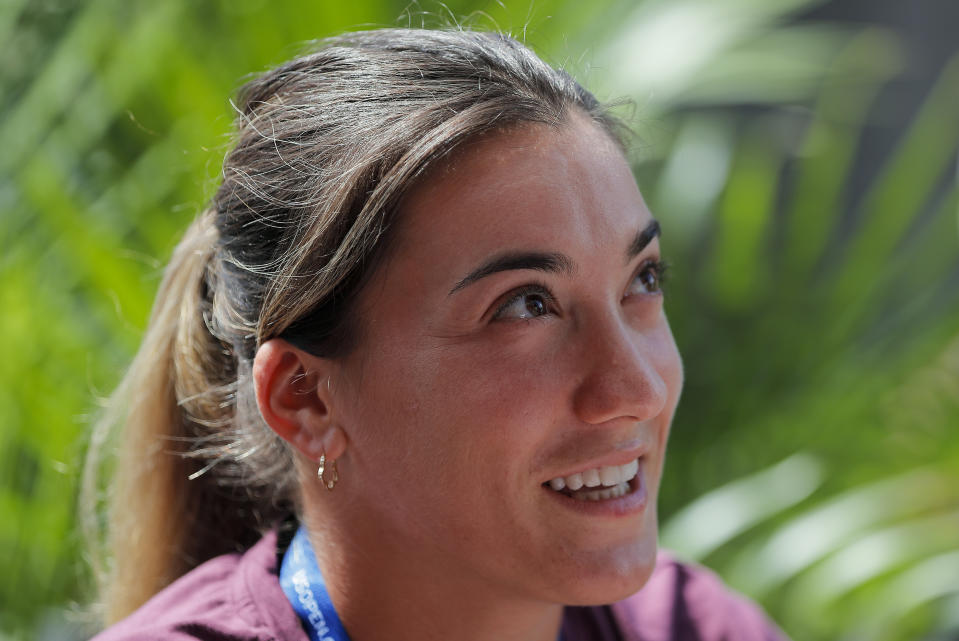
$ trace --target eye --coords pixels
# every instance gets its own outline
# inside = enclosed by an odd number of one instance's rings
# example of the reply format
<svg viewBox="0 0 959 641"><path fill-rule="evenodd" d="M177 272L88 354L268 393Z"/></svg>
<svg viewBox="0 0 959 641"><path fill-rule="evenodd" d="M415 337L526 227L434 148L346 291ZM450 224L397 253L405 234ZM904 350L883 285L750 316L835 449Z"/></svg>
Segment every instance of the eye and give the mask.
<svg viewBox="0 0 959 641"><path fill-rule="evenodd" d="M644 294L654 294L661 293L667 267L666 263L660 260L652 260L642 264L636 274L632 283L627 291L627 295Z"/></svg>
<svg viewBox="0 0 959 641"><path fill-rule="evenodd" d="M540 285L532 284L523 287L508 294L506 300L498 307L493 316L493 320L514 319L526 320L543 316L554 312L554 298L547 288Z"/></svg>

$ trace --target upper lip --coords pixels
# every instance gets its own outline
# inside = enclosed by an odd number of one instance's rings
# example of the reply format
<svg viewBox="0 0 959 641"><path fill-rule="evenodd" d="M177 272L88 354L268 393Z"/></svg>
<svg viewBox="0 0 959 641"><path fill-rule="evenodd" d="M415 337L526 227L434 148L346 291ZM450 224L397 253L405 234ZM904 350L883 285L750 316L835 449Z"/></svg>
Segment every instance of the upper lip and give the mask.
<svg viewBox="0 0 959 641"><path fill-rule="evenodd" d="M580 464L564 472L553 475L544 482L548 482L553 479L566 477L592 469L608 466L615 466L624 465L634 460L642 457L646 455L648 448L643 446L626 450L616 451Z"/></svg>

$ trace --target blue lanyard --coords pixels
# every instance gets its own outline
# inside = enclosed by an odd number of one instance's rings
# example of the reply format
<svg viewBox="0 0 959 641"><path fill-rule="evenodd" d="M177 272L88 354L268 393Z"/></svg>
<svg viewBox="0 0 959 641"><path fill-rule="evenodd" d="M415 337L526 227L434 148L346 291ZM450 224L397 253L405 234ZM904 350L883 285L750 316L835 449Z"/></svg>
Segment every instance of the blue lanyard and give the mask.
<svg viewBox="0 0 959 641"><path fill-rule="evenodd" d="M280 570L280 584L294 610L299 617L311 641L349 641L349 638L336 612L324 583L317 561L305 528L301 524L284 556Z"/></svg>
<svg viewBox="0 0 959 641"><path fill-rule="evenodd" d="M349 637L339 619L326 588L313 550L305 528L301 524L283 556L280 571L280 585L302 623L311 641L349 641ZM563 641L562 631L557 641Z"/></svg>

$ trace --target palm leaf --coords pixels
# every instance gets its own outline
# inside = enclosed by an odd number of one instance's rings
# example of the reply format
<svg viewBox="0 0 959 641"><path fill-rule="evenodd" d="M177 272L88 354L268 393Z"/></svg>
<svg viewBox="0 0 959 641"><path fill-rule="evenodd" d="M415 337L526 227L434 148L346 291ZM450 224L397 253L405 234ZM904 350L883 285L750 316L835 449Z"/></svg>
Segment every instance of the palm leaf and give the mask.
<svg viewBox="0 0 959 641"><path fill-rule="evenodd" d="M956 115L959 63L953 61L863 195L849 191L881 92L902 73L905 53L890 31L792 20L822 0L662 0L521 4L450 2L450 14L524 35L550 60L571 67L602 95L634 97L641 142L635 168L645 195L663 222L677 283L670 292L669 313L686 360L688 384L676 423L661 500L665 539L691 558L702 558L764 604L796 638L921 638L959 629L949 612L959 608L954 532L959 442L959 337ZM0 258L0 334L8 339L0 369L0 420L9 428L0 442L0 557L6 580L0 586L0 638L75 638L62 623L62 604L83 597L72 503L85 424L95 395L111 387L136 345L162 265L176 236L212 191L232 117L225 99L243 75L290 57L305 40L361 26L438 21L407 2L195 3L175 1L142 5L106 0L59 5L13 0L0 4L0 34L10 66L0 74L0 236L5 250Z"/></svg>

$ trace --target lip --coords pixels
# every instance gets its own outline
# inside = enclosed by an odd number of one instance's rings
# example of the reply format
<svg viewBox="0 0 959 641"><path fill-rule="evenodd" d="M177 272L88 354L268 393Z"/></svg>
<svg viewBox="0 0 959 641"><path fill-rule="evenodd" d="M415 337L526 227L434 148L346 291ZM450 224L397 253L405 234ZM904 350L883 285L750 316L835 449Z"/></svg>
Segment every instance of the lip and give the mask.
<svg viewBox="0 0 959 641"><path fill-rule="evenodd" d="M619 466L624 465L638 459L642 464L642 459L646 456L647 452L645 447L641 447L628 450L615 452L579 465L574 469L555 474L542 482L548 484L553 478L566 477L593 469L608 466Z"/></svg>
<svg viewBox="0 0 959 641"><path fill-rule="evenodd" d="M576 499L551 489L548 485L542 486L542 491L549 493L558 504L572 511L589 516L622 517L634 515L644 511L648 502L648 492L644 473L645 469L645 461L644 457L639 457L639 468L636 476L629 482L630 492L620 497L595 501L585 501ZM612 465L616 463L608 463Z"/></svg>

